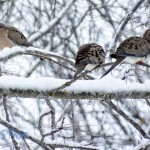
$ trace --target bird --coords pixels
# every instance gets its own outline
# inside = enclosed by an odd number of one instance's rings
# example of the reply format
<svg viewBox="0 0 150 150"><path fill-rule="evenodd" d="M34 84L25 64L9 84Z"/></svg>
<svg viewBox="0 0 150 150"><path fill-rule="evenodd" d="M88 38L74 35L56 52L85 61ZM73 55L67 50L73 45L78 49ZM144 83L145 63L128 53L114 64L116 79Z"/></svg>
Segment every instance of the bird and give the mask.
<svg viewBox="0 0 150 150"><path fill-rule="evenodd" d="M2 49L6 47L9 47L10 48L16 45L16 44L20 46L24 46L28 47L33 45L32 44L28 42L27 38L23 35L23 33L16 28L14 27L8 27L1 23L0 24L0 49Z"/></svg>
<svg viewBox="0 0 150 150"><path fill-rule="evenodd" d="M81 73L83 69L87 70L91 70L97 66L98 65L102 64L104 61L105 57L105 53L102 47L102 46L99 45L95 43L86 43L88 44L83 44L79 49L77 53L76 60L75 58L75 63L76 71L74 75L74 80L77 76L77 75Z"/></svg>
<svg viewBox="0 0 150 150"><path fill-rule="evenodd" d="M130 37L124 40L118 47L115 53L111 54L110 57L116 59L116 60L112 65L101 77L102 79L105 76L113 69L119 64L123 62L126 62L132 64L137 64L143 66L150 67L150 65L149 65L144 62L147 58L147 57L150 52L150 29L147 29L144 34L143 37Z"/></svg>

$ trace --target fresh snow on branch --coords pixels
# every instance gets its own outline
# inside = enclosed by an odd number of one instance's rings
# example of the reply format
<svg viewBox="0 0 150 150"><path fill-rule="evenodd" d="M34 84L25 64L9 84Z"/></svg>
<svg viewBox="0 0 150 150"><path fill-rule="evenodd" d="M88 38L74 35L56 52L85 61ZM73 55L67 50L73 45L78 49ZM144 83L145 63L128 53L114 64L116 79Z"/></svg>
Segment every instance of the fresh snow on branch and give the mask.
<svg viewBox="0 0 150 150"><path fill-rule="evenodd" d="M21 97L35 97L35 98L42 93L42 97L47 96L52 96L58 98L65 98L63 97L78 99L78 98L85 99L89 98L93 99L97 99L116 98L130 98L134 99L143 98L149 98L150 96L150 82L148 79L144 84L134 83L127 83L119 79L117 79L111 76L107 76L104 78L100 80L78 80L67 87L59 91L52 91L56 88L66 83L68 80L52 78L47 77L41 78L29 78L17 77L3 76L5 77L0 77L0 94L9 94L10 97L16 96Z"/></svg>
<svg viewBox="0 0 150 150"><path fill-rule="evenodd" d="M6 60L18 55L22 55L24 54L29 55L33 55L38 57L45 58L53 57L58 59L61 60L68 62L70 65L74 65L74 61L73 59L64 57L56 53L48 51L48 50L41 49L33 47L27 47L29 48L16 46L12 48L4 48L3 51L0 51L0 61Z"/></svg>
<svg viewBox="0 0 150 150"><path fill-rule="evenodd" d="M46 35L44 34L46 33L50 30L52 30L52 29L65 15L68 10L69 8L70 10L70 8L74 2L76 0L70 0L64 9L63 8L61 12L57 14L57 18L56 16L53 20L50 21L48 25L43 27L37 32L30 37L29 42L32 42L38 40L42 35Z"/></svg>

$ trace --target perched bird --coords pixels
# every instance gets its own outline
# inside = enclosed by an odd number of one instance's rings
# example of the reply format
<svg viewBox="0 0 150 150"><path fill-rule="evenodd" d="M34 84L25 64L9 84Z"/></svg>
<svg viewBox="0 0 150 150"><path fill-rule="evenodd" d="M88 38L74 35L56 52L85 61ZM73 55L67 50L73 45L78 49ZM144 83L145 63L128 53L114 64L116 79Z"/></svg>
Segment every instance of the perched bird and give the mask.
<svg viewBox="0 0 150 150"><path fill-rule="evenodd" d="M101 78L105 76L106 75L119 64L122 62L126 62L132 64L136 64L148 67L150 67L148 64L144 63L145 59L146 61L147 56L150 52L150 29L146 30L144 35L142 36L144 37L132 37L128 38L121 43L118 47L115 53L111 54L110 56L111 58L115 58L116 60L112 66L103 74Z"/></svg>
<svg viewBox="0 0 150 150"><path fill-rule="evenodd" d="M102 63L103 63L103 62L105 58L105 53L102 47L99 45L95 43L87 43L89 44L85 44L80 47L77 53L76 59L75 62L75 66L77 70L74 76L74 80L76 78L79 73L81 73L81 71L85 69L86 70L91 70L98 65Z"/></svg>
<svg viewBox="0 0 150 150"><path fill-rule="evenodd" d="M0 24L0 49L2 49L6 47L12 48L11 47L15 46L15 44L19 45L20 46L31 46L33 45L29 43L26 38L17 28L13 27L8 27L1 23Z"/></svg>

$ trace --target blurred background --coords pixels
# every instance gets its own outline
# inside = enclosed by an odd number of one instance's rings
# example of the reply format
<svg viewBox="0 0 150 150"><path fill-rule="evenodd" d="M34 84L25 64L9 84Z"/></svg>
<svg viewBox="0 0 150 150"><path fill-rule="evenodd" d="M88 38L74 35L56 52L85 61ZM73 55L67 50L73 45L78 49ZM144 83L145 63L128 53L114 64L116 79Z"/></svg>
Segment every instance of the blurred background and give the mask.
<svg viewBox="0 0 150 150"><path fill-rule="evenodd" d="M5 25L17 27L28 39L33 45L35 47L57 53L67 58L75 59L77 50L82 44L94 42L103 46L105 53L114 52L119 43L129 36L142 36L146 29L150 27L150 0L144 0L124 27L121 33L117 37L117 41L113 44L113 39L119 28L133 8L138 4L139 0L128 0L124 1L120 0L35 0L0 0L0 22L5 24ZM11 123L17 127L38 138L41 139L43 135L49 132L54 128L58 128L63 122L63 129L57 132L52 136L46 136L44 140L60 140L62 143L67 140L88 145L92 145L105 150L127 150L131 149L132 150L141 142L142 138L137 131L125 120L111 109L107 104L96 99L79 100L61 99L57 99L53 97L49 100L41 99L21 98L8 98L7 107ZM2 70L4 76L6 75L30 78L51 77L65 79L72 79L75 72L68 68L76 69L66 62L53 57L50 61L45 60L41 61L38 57L24 55L15 57L8 61L4 62ZM148 99L137 100L127 99L118 99L114 100L114 103L139 124L145 131L149 132L150 127L149 123L150 119L149 115L150 109L150 103ZM150 77L149 73L149 69L143 67L139 67L131 65L122 64L108 75L122 79L126 82L135 82L142 83ZM0 147L6 149L12 149L14 146L7 133L6 138L0 138ZM99 77L109 67L105 67L95 71L94 74ZM40 148L39 146L27 140L30 148L36 150ZM25 143L21 139L18 143L22 149L28 149ZM2 101L1 103L0 114L5 118L5 114ZM7 129L1 126L0 131L0 136L3 130L7 132ZM107 54L107 62L112 61ZM46 115L41 119L41 115L46 113ZM61 17L57 17L62 13L63 10L64 12ZM65 9L70 2L69 8ZM40 32L44 30L46 32ZM69 149L64 147L63 149Z"/></svg>

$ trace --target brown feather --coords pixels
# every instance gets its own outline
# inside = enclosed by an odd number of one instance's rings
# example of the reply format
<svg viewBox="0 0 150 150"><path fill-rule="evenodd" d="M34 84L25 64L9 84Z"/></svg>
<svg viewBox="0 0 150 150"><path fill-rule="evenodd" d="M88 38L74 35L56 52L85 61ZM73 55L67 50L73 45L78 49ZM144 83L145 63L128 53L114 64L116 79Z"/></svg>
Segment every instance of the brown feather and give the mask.
<svg viewBox="0 0 150 150"><path fill-rule="evenodd" d="M115 53L111 54L110 56L111 58L115 58L116 60L116 61L104 74L101 78L105 76L106 75L120 63L127 57L130 56L134 58L135 57L143 57L147 58L146 57L150 52L150 29L149 29L147 30L146 30L143 36L144 37L132 37L128 38L121 43L118 47ZM136 62L137 64L148 67L150 66L144 63L139 61L140 62Z"/></svg>
<svg viewBox="0 0 150 150"><path fill-rule="evenodd" d="M23 35L24 34L17 29L18 28L12 27L8 27L9 32L8 30L8 36L12 41L18 45L26 46L29 47L27 46L32 46L32 44L30 44L27 40L27 38Z"/></svg>
<svg viewBox="0 0 150 150"><path fill-rule="evenodd" d="M82 63L80 63L79 66L78 66L76 71L74 75L74 80L76 78L78 74L80 74L83 69L84 71L84 69L86 65Z"/></svg>
<svg viewBox="0 0 150 150"><path fill-rule="evenodd" d="M104 61L105 57L105 53L102 47L99 45L95 43L87 43L89 44L85 44L80 47L77 53L76 59L75 62L75 66L77 69L77 70L74 76L75 77L84 69L86 65L91 64L95 64L99 65L100 64Z"/></svg>
<svg viewBox="0 0 150 150"><path fill-rule="evenodd" d="M1 49L5 47L13 47L14 45L14 43L18 45L27 46L31 46L33 45L29 43L26 38L23 34L23 33L20 32L17 28L13 27L8 27L1 23L0 24L0 47Z"/></svg>
<svg viewBox="0 0 150 150"><path fill-rule="evenodd" d="M115 53L111 55L112 58L116 58L120 56L127 56L129 55L137 57L141 57L145 56L149 53L150 47L150 43L147 42L144 38L140 37L131 37L127 39L122 42L117 49Z"/></svg>
<svg viewBox="0 0 150 150"><path fill-rule="evenodd" d="M13 42L8 38L8 30L6 26L1 23L0 24L0 50L1 50L6 47L9 47L10 48L14 46Z"/></svg>
<svg viewBox="0 0 150 150"><path fill-rule="evenodd" d="M144 34L143 37L146 41L150 43L150 29L147 29Z"/></svg>

